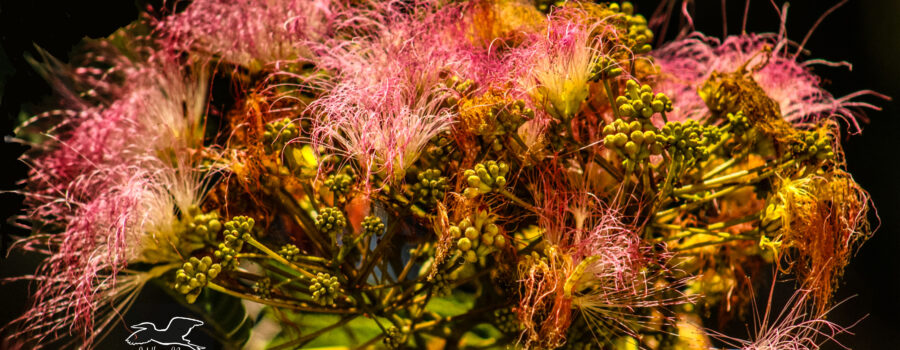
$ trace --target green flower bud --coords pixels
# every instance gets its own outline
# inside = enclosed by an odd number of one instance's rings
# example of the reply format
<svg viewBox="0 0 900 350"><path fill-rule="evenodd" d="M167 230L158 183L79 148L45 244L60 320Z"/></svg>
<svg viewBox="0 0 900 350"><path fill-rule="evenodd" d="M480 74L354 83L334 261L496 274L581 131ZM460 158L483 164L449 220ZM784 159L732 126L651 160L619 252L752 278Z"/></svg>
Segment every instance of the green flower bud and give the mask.
<svg viewBox="0 0 900 350"><path fill-rule="evenodd" d="M457 242L457 248L461 250L462 251L467 251L471 249L472 247L472 243L470 239L466 237L461 237Z"/></svg>
<svg viewBox="0 0 900 350"><path fill-rule="evenodd" d="M403 346L406 342L407 337L406 334L396 327L392 325L386 332L383 342L388 349L398 349Z"/></svg>
<svg viewBox="0 0 900 350"><path fill-rule="evenodd" d="M436 169L429 169L417 175L418 182L412 185L411 189L416 202L426 207L430 207L443 200L447 186L447 178L442 176L440 170ZM477 182L473 187L478 187L481 180L477 177L467 178L468 183ZM477 181L473 179L478 179Z"/></svg>
<svg viewBox="0 0 900 350"><path fill-rule="evenodd" d="M468 186L464 191L464 195L470 198L473 198L480 194L488 193L496 189L502 189L506 184L506 176L509 170L508 164L502 162L486 161L488 162L476 164L474 168L466 170L463 174L466 178Z"/></svg>
<svg viewBox="0 0 900 350"><path fill-rule="evenodd" d="M619 111L620 115L628 117L632 117L636 115L637 115L637 111L636 111L634 106L626 103L620 106L619 107Z"/></svg>
<svg viewBox="0 0 900 350"><path fill-rule="evenodd" d="M441 297L449 295L452 293L452 285L453 281L448 274L442 272L438 272L434 277L431 282L432 282L432 295L436 297Z"/></svg>
<svg viewBox="0 0 900 350"><path fill-rule="evenodd" d="M183 264L182 268L176 271L174 289L185 296L188 303L193 303L209 282L217 276L221 270L221 265L212 263L211 257L207 256L200 259L193 257Z"/></svg>
<svg viewBox="0 0 900 350"><path fill-rule="evenodd" d="M624 149L625 153L631 156L633 156L637 153L638 149L638 147L636 143L632 141L629 141L625 144Z"/></svg>
<svg viewBox="0 0 900 350"><path fill-rule="evenodd" d="M315 221L316 226L319 231L334 238L343 231L346 226L346 220L342 212L337 207L329 207L321 210Z"/></svg>
<svg viewBox="0 0 900 350"><path fill-rule="evenodd" d="M353 184L354 177L350 174L346 173L339 173L337 174L332 174L324 181L324 185L333 193L338 196L345 196L349 193L350 189Z"/></svg>
<svg viewBox="0 0 900 350"><path fill-rule="evenodd" d="M326 306L334 304L335 301L339 294L340 288L340 284L337 279L338 278L330 275L330 274L321 272L311 279L311 284L309 288L313 300L321 304Z"/></svg>
<svg viewBox="0 0 900 350"><path fill-rule="evenodd" d="M465 236L470 239L472 240L476 240L480 234L476 228L474 227L468 227L465 231Z"/></svg>
<svg viewBox="0 0 900 350"><path fill-rule="evenodd" d="M252 287L253 294L263 299L267 299L271 298L272 288L271 280L267 277L263 277L254 283Z"/></svg>
<svg viewBox="0 0 900 350"><path fill-rule="evenodd" d="M494 239L494 247L498 249L503 249L506 245L506 238L502 235L496 235Z"/></svg>
<svg viewBox="0 0 900 350"><path fill-rule="evenodd" d="M493 314L494 318L494 324L498 330L504 333L509 334L516 334L521 331L521 326L515 314L511 308L503 308L501 309L495 310Z"/></svg>
<svg viewBox="0 0 900 350"><path fill-rule="evenodd" d="M287 244L282 246L278 253L282 257L286 260L294 262L298 261L300 256L300 251L298 247L292 244Z"/></svg>
<svg viewBox="0 0 900 350"><path fill-rule="evenodd" d="M628 141L628 137L623 133L619 133L614 136L614 141L613 143L615 146L620 148L625 146L625 145Z"/></svg>
<svg viewBox="0 0 900 350"><path fill-rule="evenodd" d="M370 236L381 236L385 230L385 226L381 219L377 216L371 215L365 217L362 224L362 228L365 235Z"/></svg>
<svg viewBox="0 0 900 350"><path fill-rule="evenodd" d="M299 127L288 118L283 118L283 119L271 122L265 125L265 130L263 134L263 140L267 152L278 154L289 145L291 140L295 139L300 136Z"/></svg>

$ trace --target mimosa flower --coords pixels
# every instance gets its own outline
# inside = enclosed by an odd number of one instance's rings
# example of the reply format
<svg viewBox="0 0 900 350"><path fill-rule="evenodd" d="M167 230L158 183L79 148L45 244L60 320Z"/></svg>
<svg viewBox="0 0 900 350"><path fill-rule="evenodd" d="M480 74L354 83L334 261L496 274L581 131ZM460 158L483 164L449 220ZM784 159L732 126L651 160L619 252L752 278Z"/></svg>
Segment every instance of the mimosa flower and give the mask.
<svg viewBox="0 0 900 350"><path fill-rule="evenodd" d="M129 263L146 262L177 267L182 255L190 252L178 250L183 247L179 237L184 229L177 213L189 213L189 208L199 205L205 183L189 166L171 167L157 160L149 160L140 167L134 166L111 167L93 175L106 178L106 186L99 192L83 198L62 198L67 206L74 208L71 214L64 216L65 230L59 234L29 238L21 242L28 249L48 248L49 257L34 278L38 285L33 307L17 321L22 327L20 333L39 341L51 341L65 334L80 336L88 348L95 339L102 338L103 331L116 314L124 311L147 280L164 272L160 269L143 272L125 270ZM150 170L147 166L151 163L158 164L158 168Z"/></svg>
<svg viewBox="0 0 900 350"><path fill-rule="evenodd" d="M218 57L225 62L253 69L258 69L270 64L301 59L312 59L313 53L305 43L314 40L320 40L330 34L337 13L329 0L244 0L235 1L213 0L192 1L185 10L168 17L158 24L158 29L169 37L169 43L177 49L196 52L212 57Z"/></svg>
<svg viewBox="0 0 900 350"><path fill-rule="evenodd" d="M413 96L417 93L404 87L385 84L383 91L376 95L368 96L355 96L360 99L340 108L329 108L334 111L326 115L327 117L319 121L313 131L313 142L320 142L339 154L343 154L356 160L360 167L359 171L364 174L378 174L387 181L401 180L407 169L418 159L428 142L435 136L449 128L454 116L439 105L443 101L435 96L439 91L420 97ZM334 95L318 100L324 103L332 102L330 98L340 99L340 95ZM340 104L346 101L332 101ZM371 180L365 175L366 182Z"/></svg>
<svg viewBox="0 0 900 350"><path fill-rule="evenodd" d="M787 253L796 262L790 267L797 276L820 312L826 309L837 286L838 280L855 249L868 238L871 232L866 219L868 209L869 195L845 173L838 172L821 176L811 176L795 180L783 180L778 187L774 213L778 216L782 226L777 237L785 243Z"/></svg>
<svg viewBox="0 0 900 350"><path fill-rule="evenodd" d="M822 88L820 78L810 71L813 65L840 65L821 60L800 61L797 54L789 53L786 37L771 34L730 36L721 41L695 32L686 38L671 42L652 52L661 72L657 88L675 100L675 109L670 115L669 120L698 119L707 113L706 105L696 92L713 72L730 73L747 68L751 76L778 105L783 118L795 126L814 126L820 119L833 117L842 119L850 125L853 132L860 132L857 108L879 109L873 105L853 99L866 95L883 96L872 91L865 90L837 98Z"/></svg>
<svg viewBox="0 0 900 350"><path fill-rule="evenodd" d="M146 64L131 64L124 60L106 60L121 64L117 68L122 80L118 88L108 88L109 81L87 81L88 86L103 85L109 99L96 106L62 84L57 84L72 109L64 112L66 128L55 129L48 148L37 149L22 159L32 166L30 186L24 191L29 207L26 217L37 231L59 229L59 233L34 236L20 242L25 248L41 250L49 256L34 278L38 285L33 306L17 323L22 327L21 333L36 340L50 341L67 333L81 337L87 347L104 334L103 327L110 323L113 314L122 312L148 277L140 277L147 273L133 271L123 275L123 281L136 282L118 287L117 280L130 262L162 263L179 261L180 255L172 238L179 222L177 212L187 213L188 207L199 205L205 182L193 168L191 149L202 145L206 76L193 70L183 74L184 67L168 56L158 55ZM148 234L167 236L170 241L156 240L157 247L145 247L136 242L153 242L143 237ZM145 254L150 248L165 252L162 256Z"/></svg>
<svg viewBox="0 0 900 350"><path fill-rule="evenodd" d="M365 35L349 41L335 40L322 47L318 63L322 67L333 71L337 76L336 82L327 94L310 105L310 109L320 115L313 120L312 143L324 146L355 159L368 184L368 174L377 173L388 181L401 179L407 168L418 158L428 141L439 133L448 129L454 118L443 102L449 96L440 86L448 72L463 71L472 64L469 56L456 44L451 14L456 12L452 7L435 13L425 10L423 14L405 14L387 5L379 16L384 23L360 23L359 28Z"/></svg>
<svg viewBox="0 0 900 350"><path fill-rule="evenodd" d="M599 36L592 35L598 26L590 26L577 22L560 18L548 22L546 34L536 40L528 47L516 52L531 59L525 83L533 95L534 100L547 106L547 111L553 116L562 120L569 120L579 111L582 103L588 96L588 85L593 75L592 68L600 58L602 41Z"/></svg>
<svg viewBox="0 0 900 350"><path fill-rule="evenodd" d="M801 290L794 294L784 307L777 315L771 312L770 305L762 317L757 316L756 320L761 323L752 335L753 340L744 340L728 337L714 332L710 335L733 347L743 350L769 350L773 349L798 350L818 350L827 342L833 341L839 346L843 346L835 340L836 336L848 332L847 329L827 320L826 315L831 310L814 311L809 308L810 295L808 290Z"/></svg>

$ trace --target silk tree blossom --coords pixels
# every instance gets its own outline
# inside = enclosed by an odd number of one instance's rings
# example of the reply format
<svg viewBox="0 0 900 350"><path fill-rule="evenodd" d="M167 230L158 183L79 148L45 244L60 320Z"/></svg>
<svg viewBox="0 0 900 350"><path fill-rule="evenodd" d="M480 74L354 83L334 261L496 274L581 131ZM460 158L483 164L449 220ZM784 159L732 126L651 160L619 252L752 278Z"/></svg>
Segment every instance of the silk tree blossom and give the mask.
<svg viewBox="0 0 900 350"><path fill-rule="evenodd" d="M225 62L255 69L274 63L312 58L312 52L306 44L309 41L320 40L330 34L337 13L332 2L327 0L201 0L192 2L184 11L168 17L158 24L158 29L169 37L169 43L178 49L220 58Z"/></svg>
<svg viewBox="0 0 900 350"><path fill-rule="evenodd" d="M653 252L651 247L643 243L638 235L620 222L619 215L613 211L601 217L600 223L589 232L581 257L568 277L563 292L572 298L572 306L581 312L594 331L605 330L613 333L635 335L654 320L649 317L641 316L637 310L668 306L686 303L689 299L677 292L676 288L681 282L670 284L660 284L658 279L669 271L652 271L648 266L665 266L668 255Z"/></svg>
<svg viewBox="0 0 900 350"><path fill-rule="evenodd" d="M743 350L820 350L824 344L833 341L839 346L844 347L834 339L837 335L848 333L848 329L825 319L829 309L818 313L809 306L810 296L807 290L800 290L795 293L777 315L771 313L771 305L767 306L765 314L761 318L757 317L754 321L759 322L758 329L752 334L753 340L744 340L726 336L716 332L711 332L711 336L720 340L729 346Z"/></svg>
<svg viewBox="0 0 900 350"><path fill-rule="evenodd" d="M108 93L101 102L78 98L81 94L64 84L56 84L70 109L60 112L65 127L51 130L49 141L22 158L32 167L29 185L23 192L28 208L25 217L39 231L47 230L50 234L33 236L18 243L26 248L41 251L49 256L32 279L37 283L33 307L16 322L22 335L38 342L51 341L65 334L80 336L86 348L103 335L102 329L130 303L139 288L149 279L148 272L125 271L127 264L137 262L167 263L181 260L175 240L179 213L187 213L187 208L199 205L206 182L194 168L193 148L202 146L206 75L196 70L186 69L171 57L161 54L142 64L132 64L126 60L116 60L120 88L103 88ZM88 87L110 84L110 80L79 81ZM119 288L118 283L120 276L124 284ZM76 74L86 69L75 68ZM165 271L154 270L154 275Z"/></svg>
<svg viewBox="0 0 900 350"><path fill-rule="evenodd" d="M389 182L401 180L407 169L418 159L428 142L439 133L449 129L454 117L447 109L441 107L442 100L439 89L422 96L416 96L416 92L402 86L388 83L381 85L381 90L370 96L356 96L357 100L351 104L339 94L343 93L357 94L357 91L341 91L341 87L336 88L332 95L319 100L325 116L316 122L316 126L313 132L313 142L325 146L338 153L354 158L363 174L377 174Z"/></svg>
<svg viewBox="0 0 900 350"><path fill-rule="evenodd" d="M527 86L535 101L546 105L547 111L555 117L564 120L569 120L579 111L582 103L589 95L589 84L593 75L592 68L602 57L606 45L611 44L604 39L604 35L615 35L615 29L610 24L598 19L593 25L574 20L566 16L559 16L549 20L544 34L534 37L529 45L515 51L512 55L519 56L514 60L522 60L529 68L523 78L523 85ZM582 17L574 14L575 18Z"/></svg>
<svg viewBox="0 0 900 350"><path fill-rule="evenodd" d="M567 185L562 176L549 174L541 179L542 186L537 196L542 204L540 223L547 246L542 255L528 258L518 266L524 290L518 314L525 329L519 341L526 347L557 347L565 341L565 331L576 316L584 318L596 338L624 335L636 335L655 320L640 315L639 310L657 308L686 303L690 299L676 292L680 281L669 284L658 283L660 277L670 273L664 269L652 270L649 266L665 266L671 254L655 252L652 247L644 243L632 227L623 222L622 213L601 200L585 188L574 191L565 189L578 186ZM535 320L537 314L548 314L542 323ZM601 342L613 339L596 339Z"/></svg>
<svg viewBox="0 0 900 350"><path fill-rule="evenodd" d="M19 243L34 250L44 246L49 257L33 279L38 283L33 307L16 322L22 326L20 333L38 342L53 341L64 334L79 335L87 348L95 340L102 338L103 330L117 314L124 311L146 281L163 273L166 269L154 269L142 272L126 270L129 263L146 262L176 268L181 260L181 255L190 251L179 251L180 213L187 213L191 207L199 206L207 182L186 163L175 167L158 160L148 159L139 166L125 165L100 169L91 176L104 177L107 186L97 193L85 194L84 198L60 198L70 207L75 208L73 213L64 217L65 227L59 234L25 239Z"/></svg>
<svg viewBox="0 0 900 350"><path fill-rule="evenodd" d="M135 72L130 83L134 88L120 101L122 112L127 114L126 119L135 124L132 137L138 137L131 148L136 155L147 154L163 151L180 151L201 146L204 133L204 118L206 111L206 95L208 80L205 66L199 64L183 67L172 58L160 57L158 63L143 67Z"/></svg>
<svg viewBox="0 0 900 350"><path fill-rule="evenodd" d="M312 142L332 149L355 160L368 185L368 174L378 174L388 182L402 179L407 169L417 159L428 142L440 132L448 130L455 116L443 105L448 95L441 87L448 73L465 71L472 66L472 59L462 47L451 15L458 12L452 6L438 11L429 8L404 14L401 4L389 3L357 17L378 19L356 23L358 36L350 40L332 40L319 47L317 64L335 74L336 80L327 94L310 105L310 111L314 111Z"/></svg>
<svg viewBox="0 0 900 350"><path fill-rule="evenodd" d="M428 7L407 13L402 10L407 8L396 2L380 3L376 10L360 11L349 30L357 35L350 38L335 38L315 46L317 54L316 65L337 75L337 84L350 89L359 89L361 94L371 94L373 89L381 89L384 81L391 81L397 87L425 95L437 85L444 83L449 75L468 73L478 70L479 59L483 59L464 38L464 34L458 24L459 9L453 6L436 9ZM344 16L352 17L351 13Z"/></svg>
<svg viewBox="0 0 900 350"><path fill-rule="evenodd" d="M135 224L135 229L129 232L132 236L127 239L134 243L126 253L126 259L130 262L164 263L181 261L183 256L195 248L185 243L180 222L189 216L200 205L209 186L212 173L201 171L187 161L179 161L182 163L172 166L162 163L151 173L146 174L146 184L141 195L140 206L134 211L139 219Z"/></svg>
<svg viewBox="0 0 900 350"><path fill-rule="evenodd" d="M693 33L685 38L668 43L651 53L662 72L656 88L673 98L675 109L669 118L676 120L703 118L708 108L697 92L713 72L730 73L746 67L752 77L779 106L783 118L796 126L809 126L824 118L838 117L851 125L851 132L860 132L860 126L853 108L879 108L866 102L853 101L858 97L866 95L883 96L868 90L861 91L837 98L821 87L821 79L812 73L811 67L818 64L839 65L820 60L799 61L797 55L788 53L788 40L782 36L771 34L748 34L728 37L723 40L707 37L699 33Z"/></svg>
<svg viewBox="0 0 900 350"><path fill-rule="evenodd" d="M21 159L31 167L29 186L25 195L27 204L32 205L31 218L51 223L70 208L64 201L48 200L49 198L68 197L82 198L103 191L110 182L104 177L96 175L106 173L105 168L127 164L138 165L146 160L161 157L173 164L186 160L190 149L202 145L205 109L207 77L198 66L184 74L173 59L160 56L156 62L140 65L131 65L127 62L118 67L123 83L108 102L98 105L77 97L81 93L62 84L56 84L60 94L65 97L69 108L37 119L31 123L37 125L52 117L62 118L61 125L47 133L51 140L32 150Z"/></svg>

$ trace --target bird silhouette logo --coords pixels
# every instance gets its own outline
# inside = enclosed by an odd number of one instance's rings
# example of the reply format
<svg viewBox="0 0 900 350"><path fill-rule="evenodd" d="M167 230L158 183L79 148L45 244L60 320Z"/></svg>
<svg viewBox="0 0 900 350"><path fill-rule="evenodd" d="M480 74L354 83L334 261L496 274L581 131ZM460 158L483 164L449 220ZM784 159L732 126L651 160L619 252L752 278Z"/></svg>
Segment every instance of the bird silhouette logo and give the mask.
<svg viewBox="0 0 900 350"><path fill-rule="evenodd" d="M204 322L195 319L183 317L175 317L171 319L166 327L162 329L157 328L156 325L150 322L143 322L130 327L135 330L125 341L130 345L142 345L152 343L165 346L182 346L194 350L201 350L206 348L195 344L186 338L193 328L204 324Z"/></svg>

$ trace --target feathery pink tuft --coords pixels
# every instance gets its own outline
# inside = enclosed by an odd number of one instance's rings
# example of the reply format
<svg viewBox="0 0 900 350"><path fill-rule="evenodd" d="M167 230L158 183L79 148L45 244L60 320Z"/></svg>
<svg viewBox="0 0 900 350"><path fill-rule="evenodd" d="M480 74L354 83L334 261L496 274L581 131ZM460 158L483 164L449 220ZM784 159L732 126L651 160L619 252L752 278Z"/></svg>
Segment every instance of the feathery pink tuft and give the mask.
<svg viewBox="0 0 900 350"><path fill-rule="evenodd" d="M764 35L750 34L726 37L723 42L696 32L688 37L668 43L652 53L662 72L656 88L674 100L675 110L669 115L671 120L699 119L707 113L706 106L697 93L698 88L715 72L732 73L746 64L747 69L753 68L752 77L780 107L783 118L796 126L808 126L823 118L839 118L848 123L853 133L861 131L859 122L860 114L854 108L880 109L874 105L852 100L860 96L871 95L886 98L882 95L866 90L836 98L822 88L820 78L811 72L810 67L815 64L835 65L821 60L798 61L796 56L787 53L788 42L786 38L772 34ZM773 49L770 58L762 51L767 46ZM755 66L761 66L757 71Z"/></svg>
<svg viewBox="0 0 900 350"><path fill-rule="evenodd" d="M32 229L59 233L29 237L18 243L24 248L40 251L50 255L32 278L37 284L33 307L14 323L20 328L19 334L39 343L52 341L66 335L80 335L86 348L103 335L103 328L111 322L114 313L122 312L146 278L128 274L120 275L128 263L141 260L142 238L147 232L171 227L177 223L176 209L186 213L189 205L198 204L205 183L192 169L190 148L197 146L202 135L202 118L205 112L206 76L189 72L185 74L173 57L157 55L148 64L136 65L114 57L107 62L118 62L117 76L104 79L82 79L68 85L53 79L70 109L35 119L31 125L40 125L41 119L62 116L61 126L51 129L42 148L35 148L21 159L31 166L29 185L25 190L26 220L44 225ZM92 91L94 86L104 89L103 95L80 94L72 85ZM90 73L91 68L75 68L72 77ZM113 89L113 79L121 79L118 87ZM120 277L127 283L119 286Z"/></svg>
<svg viewBox="0 0 900 350"><path fill-rule="evenodd" d="M305 43L311 40L320 40L331 33L336 15L332 2L328 0L201 0L192 2L184 11L168 17L157 25L157 29L169 37L168 44L178 50L197 52L218 57L229 63L257 69L268 64L311 58L312 53Z"/></svg>

